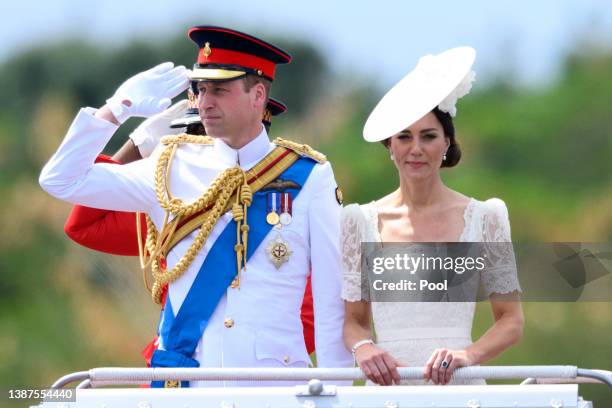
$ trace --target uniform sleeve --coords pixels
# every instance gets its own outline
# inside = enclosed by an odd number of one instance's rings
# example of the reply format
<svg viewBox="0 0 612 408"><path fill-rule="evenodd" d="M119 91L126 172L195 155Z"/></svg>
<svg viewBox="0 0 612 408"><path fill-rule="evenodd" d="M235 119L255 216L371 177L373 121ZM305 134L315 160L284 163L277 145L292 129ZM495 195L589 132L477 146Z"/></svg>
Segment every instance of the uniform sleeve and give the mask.
<svg viewBox="0 0 612 408"><path fill-rule="evenodd" d="M483 218L483 233L484 249L487 260L487 267L482 273L482 281L487 297L494 293L504 294L516 291L521 291L517 275L517 270L515 256L511 241L511 237L508 211L504 202L496 198L485 201L486 209Z"/></svg>
<svg viewBox="0 0 612 408"><path fill-rule="evenodd" d="M69 215L64 226L64 231L71 240L85 247L102 252L124 256L138 256L138 250L135 213L131 213L97 209L83 206L75 205ZM105 163L122 164L105 155L100 155L96 158L95 163ZM146 238L146 223L144 215L141 215L141 237Z"/></svg>
<svg viewBox="0 0 612 408"><path fill-rule="evenodd" d="M344 307L341 297L342 276L339 246L340 212L341 207L336 198L335 190L337 186L330 163L315 166L311 175L314 191L309 209L309 219L311 262L312 271L311 275L315 320L315 339L317 355L317 366L322 367L353 367L353 362L351 354L344 346L342 334L344 318Z"/></svg>
<svg viewBox="0 0 612 408"><path fill-rule="evenodd" d="M71 240L85 247L98 251L120 256L138 256L138 239L136 227L136 213L96 209L75 204L64 226L64 231ZM141 213L141 236L144 240L147 234L145 215Z"/></svg>
<svg viewBox="0 0 612 408"><path fill-rule="evenodd" d="M363 240L363 230L365 221L358 204L351 204L342 209L341 216L341 229L340 236L343 280L342 285L342 299L352 302L365 300L366 301L370 300L368 291L362 291L361 256L361 244Z"/></svg>
<svg viewBox="0 0 612 408"><path fill-rule="evenodd" d="M61 145L42 170L39 180L41 187L51 195L62 200L91 207L127 211L148 211L155 203L153 175L153 166L150 159L145 159L122 166L104 163L94 164L95 158L102 150L117 129L115 125L109 122L95 117L93 108L84 108L78 113Z"/></svg>

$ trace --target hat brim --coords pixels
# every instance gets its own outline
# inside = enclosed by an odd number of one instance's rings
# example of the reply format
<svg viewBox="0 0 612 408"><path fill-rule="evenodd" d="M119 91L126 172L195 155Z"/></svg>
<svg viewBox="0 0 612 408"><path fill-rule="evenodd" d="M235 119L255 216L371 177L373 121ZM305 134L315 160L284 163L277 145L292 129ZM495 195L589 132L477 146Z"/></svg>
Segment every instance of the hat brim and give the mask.
<svg viewBox="0 0 612 408"><path fill-rule="evenodd" d="M222 81L239 78L246 75L246 71L231 70L227 69L213 68L194 68L189 75L189 79L193 81Z"/></svg>
<svg viewBox="0 0 612 408"><path fill-rule="evenodd" d="M370 114L363 128L363 138L369 142L376 142L384 140L400 132L413 124L441 103L457 87L470 71L476 56L476 51L470 47L457 47L434 56L428 56L429 60L423 61L423 58L416 67L385 94Z"/></svg>
<svg viewBox="0 0 612 408"><path fill-rule="evenodd" d="M199 115L189 115L173 120L170 124L170 128L180 128L188 126L197 123L201 123L201 119Z"/></svg>
<svg viewBox="0 0 612 408"><path fill-rule="evenodd" d="M273 117L281 114L287 111L287 106L282 102L281 101L274 98L270 97L267 104L266 109L268 109Z"/></svg>

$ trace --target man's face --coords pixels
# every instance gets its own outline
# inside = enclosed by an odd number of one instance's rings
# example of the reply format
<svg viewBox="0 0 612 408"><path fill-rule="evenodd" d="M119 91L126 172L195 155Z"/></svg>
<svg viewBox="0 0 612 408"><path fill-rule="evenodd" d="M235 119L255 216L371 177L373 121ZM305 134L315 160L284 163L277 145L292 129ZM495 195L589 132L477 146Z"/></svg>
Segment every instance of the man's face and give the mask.
<svg viewBox="0 0 612 408"><path fill-rule="evenodd" d="M252 126L253 121L259 121L257 107L253 93L253 87L250 91L245 91L243 79L237 79L235 80L220 82L198 82L198 97L197 101L200 117L208 135L215 137L226 138L234 138L240 134L241 130Z"/></svg>

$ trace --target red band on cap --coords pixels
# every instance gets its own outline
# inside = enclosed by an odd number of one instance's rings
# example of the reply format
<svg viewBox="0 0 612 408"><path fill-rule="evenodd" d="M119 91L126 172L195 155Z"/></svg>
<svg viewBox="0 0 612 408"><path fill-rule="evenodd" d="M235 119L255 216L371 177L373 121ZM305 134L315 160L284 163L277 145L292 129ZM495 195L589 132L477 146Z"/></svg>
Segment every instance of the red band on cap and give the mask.
<svg viewBox="0 0 612 408"><path fill-rule="evenodd" d="M205 27L205 29L196 26L189 29L187 34L189 38L192 38L191 35L193 32L204 31L209 31L220 32L228 34L242 38L246 40L257 44L267 49L272 51L286 60L284 63L289 63L292 59L290 55L279 49L263 41L249 35L233 30L220 27Z"/></svg>
<svg viewBox="0 0 612 408"><path fill-rule="evenodd" d="M199 64L213 64L236 65L256 70L261 70L264 75L274 80L275 69L276 65L272 62L254 55L230 50L216 48L212 48L210 55L206 56L203 48L199 50L197 62Z"/></svg>

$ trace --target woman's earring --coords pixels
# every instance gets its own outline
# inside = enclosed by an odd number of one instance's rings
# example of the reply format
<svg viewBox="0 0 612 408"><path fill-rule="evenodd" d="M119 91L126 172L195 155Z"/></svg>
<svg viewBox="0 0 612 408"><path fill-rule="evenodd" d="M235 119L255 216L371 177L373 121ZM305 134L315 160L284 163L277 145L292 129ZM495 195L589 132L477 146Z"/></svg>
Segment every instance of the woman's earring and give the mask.
<svg viewBox="0 0 612 408"><path fill-rule="evenodd" d="M447 159L446 151L443 155L443 161L446 161Z"/></svg>
<svg viewBox="0 0 612 408"><path fill-rule="evenodd" d="M393 154L392 155L391 153L390 158L393 162L394 160L395 159Z"/></svg>

